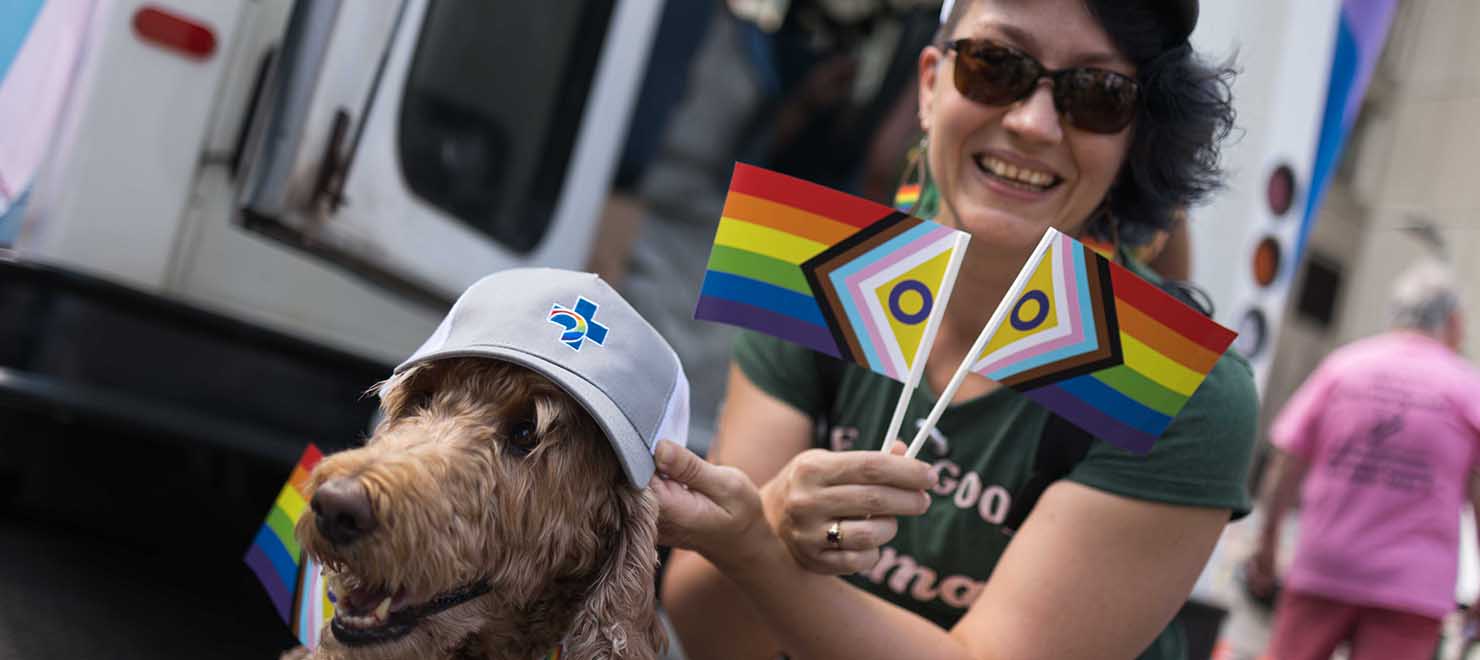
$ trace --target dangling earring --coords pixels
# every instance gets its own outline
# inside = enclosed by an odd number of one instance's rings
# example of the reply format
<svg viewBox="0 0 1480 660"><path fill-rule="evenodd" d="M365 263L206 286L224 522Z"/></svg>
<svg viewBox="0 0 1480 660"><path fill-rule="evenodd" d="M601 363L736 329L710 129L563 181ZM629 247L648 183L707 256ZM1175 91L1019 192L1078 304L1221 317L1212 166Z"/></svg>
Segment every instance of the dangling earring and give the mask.
<svg viewBox="0 0 1480 660"><path fill-rule="evenodd" d="M911 215L917 215L921 209L925 191L928 184L928 133L922 135L918 143L909 149L905 168L902 173L900 183L895 194L893 206L898 210Z"/></svg>

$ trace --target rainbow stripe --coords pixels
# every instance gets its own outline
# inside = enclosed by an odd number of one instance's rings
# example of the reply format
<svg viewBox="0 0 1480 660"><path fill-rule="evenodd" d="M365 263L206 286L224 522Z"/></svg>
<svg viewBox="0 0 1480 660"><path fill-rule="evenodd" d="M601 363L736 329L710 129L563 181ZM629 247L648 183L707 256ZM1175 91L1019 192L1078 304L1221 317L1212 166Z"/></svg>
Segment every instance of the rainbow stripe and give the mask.
<svg viewBox="0 0 1480 660"><path fill-rule="evenodd" d="M1235 334L1082 243L1051 229L1003 304L1012 303L971 370L1021 392L1076 425L1117 446L1138 453L1148 452L1233 340Z"/></svg>
<svg viewBox="0 0 1480 660"><path fill-rule="evenodd" d="M905 380L946 277L964 256L965 234L838 191L737 162L696 308L694 318L732 324L782 338L828 355L855 362L897 380Z"/></svg>
<svg viewBox="0 0 1480 660"><path fill-rule="evenodd" d="M920 198L922 188L919 183L901 185L896 192L894 200L894 208L900 211L908 213L914 209Z"/></svg>
<svg viewBox="0 0 1480 660"><path fill-rule="evenodd" d="M246 554L245 561L263 585L280 617L289 625L300 642L311 649L316 647L323 624L333 616L332 598L328 593L320 566L303 552L294 535L294 527L307 508L309 475L323 455L311 442L305 449Z"/></svg>

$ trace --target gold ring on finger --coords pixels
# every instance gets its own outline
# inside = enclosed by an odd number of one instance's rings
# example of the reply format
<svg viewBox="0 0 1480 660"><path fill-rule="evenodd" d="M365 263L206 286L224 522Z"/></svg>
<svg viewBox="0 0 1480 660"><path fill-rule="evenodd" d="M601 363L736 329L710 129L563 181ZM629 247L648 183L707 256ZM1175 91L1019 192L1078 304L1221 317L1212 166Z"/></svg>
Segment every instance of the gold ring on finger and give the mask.
<svg viewBox="0 0 1480 660"><path fill-rule="evenodd" d="M840 519L833 522L826 532L826 540L829 545L834 548L841 548L843 537L841 527L841 521Z"/></svg>

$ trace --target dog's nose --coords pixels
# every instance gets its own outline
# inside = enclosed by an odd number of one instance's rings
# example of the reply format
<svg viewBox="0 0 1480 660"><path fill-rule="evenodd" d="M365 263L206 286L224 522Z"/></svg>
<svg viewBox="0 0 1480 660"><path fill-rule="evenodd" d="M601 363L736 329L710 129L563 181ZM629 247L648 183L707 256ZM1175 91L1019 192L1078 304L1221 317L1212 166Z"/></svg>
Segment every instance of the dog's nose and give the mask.
<svg viewBox="0 0 1480 660"><path fill-rule="evenodd" d="M358 480L349 478L335 478L321 484L314 493L310 505L316 517L318 531L336 545L347 544L373 531L377 525L367 491Z"/></svg>

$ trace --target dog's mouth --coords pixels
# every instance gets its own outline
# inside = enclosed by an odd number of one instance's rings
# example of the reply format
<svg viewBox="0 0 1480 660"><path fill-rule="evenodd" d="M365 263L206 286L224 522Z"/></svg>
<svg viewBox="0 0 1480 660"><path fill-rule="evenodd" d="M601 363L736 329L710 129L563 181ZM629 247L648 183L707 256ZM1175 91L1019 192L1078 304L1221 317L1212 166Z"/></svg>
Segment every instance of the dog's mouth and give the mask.
<svg viewBox="0 0 1480 660"><path fill-rule="evenodd" d="M331 630L338 641L348 646L360 646L394 641L412 632L424 619L488 593L492 586L485 580L479 580L439 594L428 600L420 602L409 602L403 590L393 593L381 589L357 587L337 598L335 615L331 623Z"/></svg>

